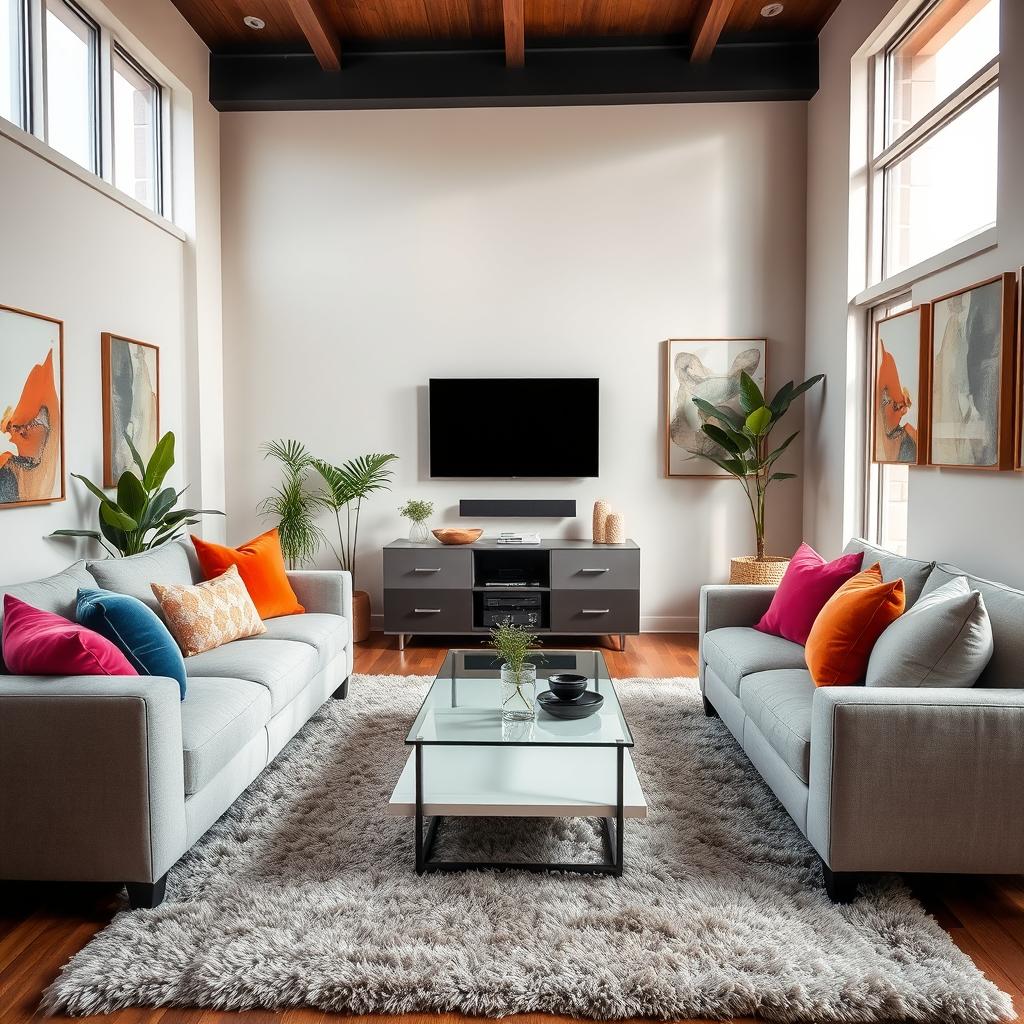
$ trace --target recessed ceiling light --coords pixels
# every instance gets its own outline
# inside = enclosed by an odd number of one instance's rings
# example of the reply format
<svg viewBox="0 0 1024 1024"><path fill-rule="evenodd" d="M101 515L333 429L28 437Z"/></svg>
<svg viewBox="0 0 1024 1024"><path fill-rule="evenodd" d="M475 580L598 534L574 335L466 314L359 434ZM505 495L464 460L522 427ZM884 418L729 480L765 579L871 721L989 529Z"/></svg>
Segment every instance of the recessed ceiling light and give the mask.
<svg viewBox="0 0 1024 1024"><path fill-rule="evenodd" d="M763 18L772 18L777 16L783 12L785 6L781 3L770 3L761 8L760 14Z"/></svg>
<svg viewBox="0 0 1024 1024"><path fill-rule="evenodd" d="M249 28L255 30L260 30L264 29L266 24L264 20L255 16L247 16L243 18L244 24Z"/></svg>

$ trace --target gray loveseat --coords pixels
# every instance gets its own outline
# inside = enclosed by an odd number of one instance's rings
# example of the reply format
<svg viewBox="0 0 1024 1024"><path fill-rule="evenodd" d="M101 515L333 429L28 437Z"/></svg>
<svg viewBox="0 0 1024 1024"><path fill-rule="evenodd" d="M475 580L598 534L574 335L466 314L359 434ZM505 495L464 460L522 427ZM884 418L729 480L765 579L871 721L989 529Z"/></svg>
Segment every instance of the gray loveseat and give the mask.
<svg viewBox="0 0 1024 1024"><path fill-rule="evenodd" d="M307 613L266 620L267 633L185 659L189 685L183 702L174 679L147 677L31 677L0 674L0 879L125 882L133 906L156 906L162 899L167 871L210 827L330 696L345 697L352 664L351 577L343 572L298 571L287 575ZM96 586L137 597L156 609L149 582L193 584L201 579L191 542L183 540L128 559L76 563L60 574L34 582L0 587L32 605L73 619L78 588Z"/></svg>
<svg viewBox="0 0 1024 1024"><path fill-rule="evenodd" d="M899 557L856 539L845 550L864 550L864 567L879 561L884 579L904 578L908 604L959 575L983 595L992 625L996 652L974 688L815 687L806 668L802 646L752 629L770 603L775 588L758 586L704 586L700 602L700 682L707 714L720 716L821 858L827 892L837 902L852 900L860 872L1024 873L1024 605L1024 592L976 577L954 566Z"/></svg>

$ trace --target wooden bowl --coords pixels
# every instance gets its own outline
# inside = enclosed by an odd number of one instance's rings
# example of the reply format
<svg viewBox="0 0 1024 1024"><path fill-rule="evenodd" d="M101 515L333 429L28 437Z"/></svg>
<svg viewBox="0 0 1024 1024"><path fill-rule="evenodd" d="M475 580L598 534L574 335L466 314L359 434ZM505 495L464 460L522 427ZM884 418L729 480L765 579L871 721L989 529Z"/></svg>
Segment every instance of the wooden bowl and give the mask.
<svg viewBox="0 0 1024 1024"><path fill-rule="evenodd" d="M477 528L438 528L432 530L433 536L441 543L447 545L459 545L470 544L479 539L484 530Z"/></svg>

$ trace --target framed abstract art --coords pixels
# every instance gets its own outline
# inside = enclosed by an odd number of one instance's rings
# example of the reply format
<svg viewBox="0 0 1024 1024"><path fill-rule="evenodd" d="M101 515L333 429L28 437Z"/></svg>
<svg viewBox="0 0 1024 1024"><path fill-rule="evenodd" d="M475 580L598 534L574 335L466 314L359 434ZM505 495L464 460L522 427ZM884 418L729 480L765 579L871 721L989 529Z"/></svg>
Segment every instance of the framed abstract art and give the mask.
<svg viewBox="0 0 1024 1024"><path fill-rule="evenodd" d="M700 430L703 418L693 401L696 396L717 405L728 404L739 410L739 377L744 370L764 391L766 380L766 339L757 339L670 339L664 343L665 409L665 447L666 475L670 477L728 477L724 472L708 473L708 462L691 454L692 450L713 450L718 447Z"/></svg>
<svg viewBox="0 0 1024 1024"><path fill-rule="evenodd" d="M929 372L930 306L917 306L877 321L875 331L872 380L872 435L871 456L872 462L914 465L925 465L928 459L929 399Z"/></svg>
<svg viewBox="0 0 1024 1024"><path fill-rule="evenodd" d="M1013 470L1017 443L1015 432L1016 387L1015 370L1016 327L1015 319L1016 277L1010 272L934 299L931 304L930 389L930 464L942 467L1005 470Z"/></svg>
<svg viewBox="0 0 1024 1024"><path fill-rule="evenodd" d="M156 345L104 332L101 336L101 359L103 410L103 483L105 487L114 487L122 473L135 465L131 449L133 444L145 464L151 456L159 439L159 350Z"/></svg>
<svg viewBox="0 0 1024 1024"><path fill-rule="evenodd" d="M0 508L4 508L60 501L65 499L65 464L63 426L63 320L0 305Z"/></svg>

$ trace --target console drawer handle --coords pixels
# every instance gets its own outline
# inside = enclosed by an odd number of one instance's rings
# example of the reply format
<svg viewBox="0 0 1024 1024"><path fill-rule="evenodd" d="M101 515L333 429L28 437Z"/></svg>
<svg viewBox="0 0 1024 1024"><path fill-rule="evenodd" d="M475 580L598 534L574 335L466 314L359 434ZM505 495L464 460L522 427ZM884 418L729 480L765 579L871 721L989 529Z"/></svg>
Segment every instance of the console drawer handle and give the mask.
<svg viewBox="0 0 1024 1024"><path fill-rule="evenodd" d="M585 609L581 609L581 614L590 615L602 615L611 613L609 608L601 609Z"/></svg>
<svg viewBox="0 0 1024 1024"><path fill-rule="evenodd" d="M413 610L415 614L437 614L441 613L442 609L438 608L414 608Z"/></svg>
<svg viewBox="0 0 1024 1024"><path fill-rule="evenodd" d="M578 571L582 574L602 574L610 572L610 568L604 567L606 568L582 568Z"/></svg>
<svg viewBox="0 0 1024 1024"><path fill-rule="evenodd" d="M413 569L413 573L421 574L429 574L438 573L442 571L440 567L435 568L417 567Z"/></svg>

